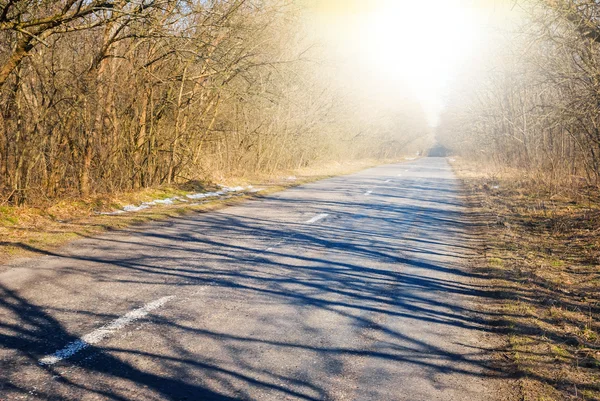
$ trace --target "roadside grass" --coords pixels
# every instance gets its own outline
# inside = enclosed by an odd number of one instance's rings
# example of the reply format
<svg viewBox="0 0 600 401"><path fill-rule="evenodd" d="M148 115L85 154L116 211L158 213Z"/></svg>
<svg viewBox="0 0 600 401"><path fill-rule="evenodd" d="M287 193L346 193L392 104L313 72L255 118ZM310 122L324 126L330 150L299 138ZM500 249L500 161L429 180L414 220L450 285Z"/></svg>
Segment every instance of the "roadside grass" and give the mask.
<svg viewBox="0 0 600 401"><path fill-rule="evenodd" d="M217 183L209 181L191 181L178 185L150 188L118 194L97 196L86 199L65 199L41 203L33 207L14 207L0 204L0 265L20 257L30 257L47 253L79 237L93 235L109 230L116 230L143 223L191 213L208 211L239 203L251 198L259 198L288 188L339 175L349 174L377 165L402 161L397 160L364 160L342 163L331 163L315 167L279 172L276 176L264 174L225 178L219 180L218 184L231 185L252 185L263 190L257 193L236 194L230 198L213 199L202 202L177 203L173 205L159 205L136 212L108 215L97 214L100 212L109 212L121 208L125 205L138 205L144 202L177 196L184 197L190 193L214 191L219 188Z"/></svg>
<svg viewBox="0 0 600 401"><path fill-rule="evenodd" d="M455 171L465 184L473 212L484 220L482 236L485 265L480 267L488 273L500 297L491 307L503 317L501 327L506 332L509 346L507 351L516 366L523 400L600 400L600 195L597 189L583 188L563 188L559 191L550 190L545 186L511 172L487 171L480 166L457 160L452 163Z"/></svg>

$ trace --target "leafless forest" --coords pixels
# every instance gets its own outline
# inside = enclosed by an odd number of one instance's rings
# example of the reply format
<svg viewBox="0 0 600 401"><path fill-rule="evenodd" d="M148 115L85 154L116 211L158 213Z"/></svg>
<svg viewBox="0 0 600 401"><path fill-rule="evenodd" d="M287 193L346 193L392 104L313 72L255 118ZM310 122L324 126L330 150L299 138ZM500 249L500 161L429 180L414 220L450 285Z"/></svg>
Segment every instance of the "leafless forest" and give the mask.
<svg viewBox="0 0 600 401"><path fill-rule="evenodd" d="M191 215L260 197L328 175L429 150L429 156L451 156L444 160L419 160L381 182L381 194L368 190L376 181L346 181L358 195L339 202L306 195L295 207L314 199L327 213L340 215L294 242L294 249L313 244L328 251L301 261L328 271L319 288L336 288L350 277L358 295L370 274L384 279L388 296L382 312L404 305L395 288L458 296L466 302L402 311L434 327L437 310L445 327L467 328L486 340L484 348L470 348L464 357L420 341L409 343L410 358L381 360L386 364L412 362L412 354L422 348L415 373L432 372L433 388L446 390L439 378L453 371L476 376L477 384L493 377L478 373L489 350L494 371L510 378L505 399L534 400L600 400L600 0L0 0L0 265L17 257L56 254L63 262L72 253L55 250L74 239L143 222L190 214L191 218L155 227L147 236L92 247L94 258L77 258L78 270L56 265L56 281L79 275L107 284L112 270L83 271L94 262L118 271L118 285L149 285L142 276L124 282L126 271L195 281L196 260L205 250L216 258L201 264L201 277L210 277L221 256L242 252L236 263L258 251L261 257L246 259L253 269L239 277L262 280L286 253L238 246L244 238L229 245L226 231L246 236L262 246L307 230L310 222L272 229L286 220L256 219L242 213L239 221L253 221L245 228L218 226ZM17 277L29 294L30 282L54 278L53 270L28 262L25 269L10 270L7 283ZM55 330L56 314L81 315L24 295L22 305L48 305L50 329L71 339L70 330ZM348 255L340 278L326 257ZM348 274L363 255L378 264L369 269L357 264L360 274ZM178 255L193 257L180 277ZM314 269L304 269L303 275L280 283L302 283ZM133 255L139 243L151 265ZM93 284L75 285L74 300ZM362 229L343 235L357 217ZM443 172L448 162L462 185ZM231 279L226 265L213 273ZM232 196L220 187L245 188ZM345 211L355 206L362 211L355 217ZM29 307L17 312L37 319ZM290 222L308 218L312 207ZM286 379L260 369L281 384ZM397 272L384 263L396 259ZM223 241L213 242L211 234L218 232ZM376 226L389 218L389 229Z"/></svg>
<svg viewBox="0 0 600 401"><path fill-rule="evenodd" d="M303 7L298 2L273 0L2 0L0 6L0 203L23 204L45 199L115 192L202 178L215 174L269 173L328 160L395 156L428 128L416 103L407 98L406 104L393 110L364 112L364 104L335 81L335 66L304 30Z"/></svg>
<svg viewBox="0 0 600 401"><path fill-rule="evenodd" d="M439 137L446 146L466 156L527 172L539 181L551 186L574 185L600 185L600 24L600 7L595 0L544 0L516 2L514 7L520 8L525 15L525 21L502 30L489 45L489 54L484 56L484 62L467 70L449 102L440 128Z"/></svg>

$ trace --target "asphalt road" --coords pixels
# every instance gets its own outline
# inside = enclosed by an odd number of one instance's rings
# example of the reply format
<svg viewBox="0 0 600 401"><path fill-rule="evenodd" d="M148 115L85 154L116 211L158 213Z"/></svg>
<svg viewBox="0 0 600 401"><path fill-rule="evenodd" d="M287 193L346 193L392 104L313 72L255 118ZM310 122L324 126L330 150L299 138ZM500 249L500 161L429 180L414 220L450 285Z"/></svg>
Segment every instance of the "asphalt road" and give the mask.
<svg viewBox="0 0 600 401"><path fill-rule="evenodd" d="M467 263L474 252L474 237L458 192L459 184L444 158L424 158L409 163L378 167L355 174L320 181L215 212L194 214L148 225L134 230L79 240L51 255L0 266L0 400L36 399L69 400L488 400L502 399L502 374L489 363L486 315L476 307L489 293L477 283Z"/></svg>

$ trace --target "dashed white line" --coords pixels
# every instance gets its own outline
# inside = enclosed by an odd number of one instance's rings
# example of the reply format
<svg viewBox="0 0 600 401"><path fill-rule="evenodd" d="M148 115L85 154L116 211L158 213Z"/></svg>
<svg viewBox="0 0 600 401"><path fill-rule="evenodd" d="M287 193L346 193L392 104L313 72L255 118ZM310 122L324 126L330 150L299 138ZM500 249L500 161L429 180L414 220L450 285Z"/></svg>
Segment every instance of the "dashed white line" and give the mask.
<svg viewBox="0 0 600 401"><path fill-rule="evenodd" d="M312 224L316 222L329 216L329 214L320 214L306 221L305 224Z"/></svg>
<svg viewBox="0 0 600 401"><path fill-rule="evenodd" d="M104 326L85 335L79 339L69 344L64 348L44 357L39 360L40 364L45 365L53 365L60 361L68 358L91 345L96 344L105 339L112 334L137 320L143 318L150 312L161 307L176 296L167 296L146 304L142 307L129 312L123 316Z"/></svg>
<svg viewBox="0 0 600 401"><path fill-rule="evenodd" d="M371 195L373 191L368 191L363 195L367 196Z"/></svg>

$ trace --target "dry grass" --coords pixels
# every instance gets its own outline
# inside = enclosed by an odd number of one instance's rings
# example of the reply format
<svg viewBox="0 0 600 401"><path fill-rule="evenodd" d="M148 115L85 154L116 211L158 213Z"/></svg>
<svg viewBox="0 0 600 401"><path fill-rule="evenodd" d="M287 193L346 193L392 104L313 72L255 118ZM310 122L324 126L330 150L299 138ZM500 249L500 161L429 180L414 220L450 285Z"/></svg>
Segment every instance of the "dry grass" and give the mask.
<svg viewBox="0 0 600 401"><path fill-rule="evenodd" d="M218 186L210 182L191 182L176 186L146 189L135 192L116 194L112 196L99 196L87 199L66 199L33 207L22 207L0 206L0 265L16 258L35 256L55 249L79 237L97 234L107 230L118 229L141 223L189 213L193 211L206 211L241 202L246 199L264 196L291 187L337 175L347 174L379 164L393 161L362 160L344 163L332 163L317 167L281 172L275 177L265 175L223 179L218 183L230 185L252 185L265 189L259 193L241 195L226 199L219 199L193 206L182 204L167 206L156 206L139 212L114 215L98 215L98 211L111 211L129 204L137 205L145 201L168 198L176 195L181 196L194 192L215 190ZM297 180L288 180L287 176L295 176Z"/></svg>
<svg viewBox="0 0 600 401"><path fill-rule="evenodd" d="M523 400L600 400L600 197L597 189L566 188L556 191L515 172L491 172L459 160L454 163L455 170L465 183L473 204L485 221L484 230L486 268L500 295L499 302L494 306L504 317L503 323L509 342L509 352L519 372Z"/></svg>

